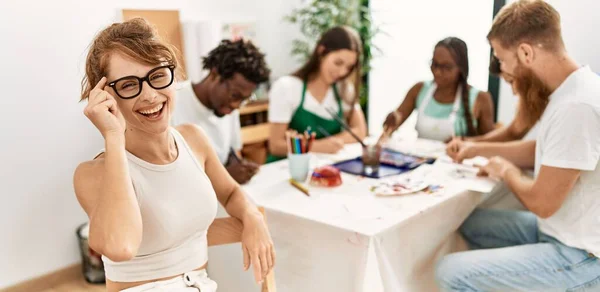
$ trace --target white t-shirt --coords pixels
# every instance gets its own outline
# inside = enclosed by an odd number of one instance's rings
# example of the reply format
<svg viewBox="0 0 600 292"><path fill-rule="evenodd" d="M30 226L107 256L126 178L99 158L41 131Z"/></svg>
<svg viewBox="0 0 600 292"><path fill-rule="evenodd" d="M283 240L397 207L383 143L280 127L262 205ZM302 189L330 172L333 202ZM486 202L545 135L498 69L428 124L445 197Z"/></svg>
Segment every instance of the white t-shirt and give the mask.
<svg viewBox="0 0 600 292"><path fill-rule="evenodd" d="M582 170L580 177L558 211L549 218L545 219L539 219L538 223L541 231L559 240L566 245L585 250L600 256L600 170L598 166L600 159L600 77L594 73L587 67L583 67L571 74L552 94L548 105L541 118L539 132L537 138L535 158L535 175L538 175L542 165L552 167Z"/></svg>
<svg viewBox="0 0 600 292"><path fill-rule="evenodd" d="M532 140L536 140L537 135L539 131L539 122L536 122L533 127L526 133L522 139L522 140L527 141Z"/></svg>
<svg viewBox="0 0 600 292"><path fill-rule="evenodd" d="M269 94L269 121L273 123L289 123L300 103L302 97L303 81L295 76L283 76L272 84ZM329 88L323 101L320 103L311 95L309 89L306 90L303 108L308 111L316 115L325 119L334 120L326 109L331 109L338 113L339 107L333 89ZM343 112L347 112L351 110L351 105L342 101ZM347 92L347 96L353 96L354 90L353 86L348 86Z"/></svg>
<svg viewBox="0 0 600 292"><path fill-rule="evenodd" d="M240 119L237 109L230 114L219 118L209 109L199 101L194 92L190 81L186 81L178 84L175 109L171 122L174 125L189 123L195 124L201 127L210 139L213 147L216 151L221 163L226 164L231 147L237 151L242 149Z"/></svg>

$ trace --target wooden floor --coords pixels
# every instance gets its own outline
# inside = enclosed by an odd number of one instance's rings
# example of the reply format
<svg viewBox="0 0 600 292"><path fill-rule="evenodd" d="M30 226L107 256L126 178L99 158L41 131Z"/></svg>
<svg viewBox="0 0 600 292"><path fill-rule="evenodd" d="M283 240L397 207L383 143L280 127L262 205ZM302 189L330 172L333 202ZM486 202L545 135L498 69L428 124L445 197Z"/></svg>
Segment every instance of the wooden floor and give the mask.
<svg viewBox="0 0 600 292"><path fill-rule="evenodd" d="M90 284L85 281L82 276L82 278L68 282L62 283L58 285L48 289L41 290L40 292L85 292L104 292L107 290L103 284Z"/></svg>
<svg viewBox="0 0 600 292"><path fill-rule="evenodd" d="M91 284L87 283L83 276L80 265L74 265L57 271L4 289L0 289L0 292L85 292L102 292L106 291L104 284Z"/></svg>

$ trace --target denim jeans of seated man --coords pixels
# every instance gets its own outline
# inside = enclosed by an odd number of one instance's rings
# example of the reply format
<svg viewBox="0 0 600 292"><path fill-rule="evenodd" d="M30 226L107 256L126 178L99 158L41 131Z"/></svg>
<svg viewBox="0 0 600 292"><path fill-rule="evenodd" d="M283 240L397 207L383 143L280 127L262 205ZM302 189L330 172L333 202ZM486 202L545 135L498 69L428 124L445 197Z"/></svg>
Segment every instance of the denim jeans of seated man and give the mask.
<svg viewBox="0 0 600 292"><path fill-rule="evenodd" d="M436 268L436 280L441 291L596 291L600 291L600 261L593 255L583 250L567 246L555 239L540 232L538 228L537 219L533 213L525 211L478 209L461 226L460 231L469 244L472 250L448 255L439 262Z"/></svg>

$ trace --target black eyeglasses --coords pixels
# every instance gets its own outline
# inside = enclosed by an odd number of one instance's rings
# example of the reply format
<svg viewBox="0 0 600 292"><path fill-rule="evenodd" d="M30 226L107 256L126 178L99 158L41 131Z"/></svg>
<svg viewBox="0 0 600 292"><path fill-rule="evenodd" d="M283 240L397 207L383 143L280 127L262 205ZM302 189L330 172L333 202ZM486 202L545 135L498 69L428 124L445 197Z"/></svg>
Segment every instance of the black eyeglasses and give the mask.
<svg viewBox="0 0 600 292"><path fill-rule="evenodd" d="M239 93L239 91L234 92L233 87L231 83L231 78L226 80L225 81L224 79L223 84L227 93L227 95L229 103L239 103L239 107L244 105L250 100L256 99L256 96L254 92L249 96L244 96Z"/></svg>
<svg viewBox="0 0 600 292"><path fill-rule="evenodd" d="M430 62L431 70L439 69L444 72L449 72L457 66L453 64L444 64L438 63L432 60Z"/></svg>
<svg viewBox="0 0 600 292"><path fill-rule="evenodd" d="M108 86L112 88L121 99L129 99L137 97L142 91L144 81L146 81L150 87L159 90L170 86L174 80L174 73L175 65L166 65L157 67L148 72L146 76L142 78L135 76L129 76L123 77L109 83Z"/></svg>

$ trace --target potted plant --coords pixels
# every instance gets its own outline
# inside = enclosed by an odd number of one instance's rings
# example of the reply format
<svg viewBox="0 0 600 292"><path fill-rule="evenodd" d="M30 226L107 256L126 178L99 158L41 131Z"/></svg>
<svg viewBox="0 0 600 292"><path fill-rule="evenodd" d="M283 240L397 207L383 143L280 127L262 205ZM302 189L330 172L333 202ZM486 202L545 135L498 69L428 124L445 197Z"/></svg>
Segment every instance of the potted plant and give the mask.
<svg viewBox="0 0 600 292"><path fill-rule="evenodd" d="M371 69L370 62L373 56L372 50L380 51L377 47L372 44L372 40L375 35L380 32L379 28L372 25L368 4L369 0L312 0L307 4L300 8L293 10L291 14L285 17L285 20L291 23L299 24L303 38L293 40L291 54L303 62L307 60L311 54L315 44L322 33L335 26L342 25L346 25L355 29L360 35L363 45L363 50L361 74L362 78L362 86L360 94L360 103L367 116L368 92L369 92L368 73Z"/></svg>

